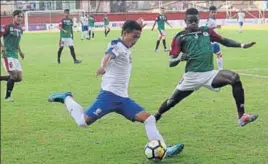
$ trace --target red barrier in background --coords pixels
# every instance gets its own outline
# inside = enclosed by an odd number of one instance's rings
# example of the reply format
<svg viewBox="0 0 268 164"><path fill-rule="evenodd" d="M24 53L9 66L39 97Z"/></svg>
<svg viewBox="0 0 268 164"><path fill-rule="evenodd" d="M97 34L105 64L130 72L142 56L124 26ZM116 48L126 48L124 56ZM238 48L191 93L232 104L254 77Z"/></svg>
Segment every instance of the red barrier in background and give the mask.
<svg viewBox="0 0 268 164"><path fill-rule="evenodd" d="M119 21L132 20L136 20L141 17L145 20L155 20L157 13L111 13L113 14L108 14L109 20L112 21ZM33 16L29 16L29 24L54 23L59 23L62 18L63 18L63 14L61 15L57 15L50 17L48 16L50 15L43 16L45 15ZM168 20L181 20L185 17L183 12L175 12L173 13L166 13ZM12 17L10 16L1 16L1 25L10 23L12 21ZM102 22L104 14L92 14L95 16L96 22ZM226 17L226 12L218 12L217 14L217 18L220 19L225 19ZM208 17L208 12L200 12L200 15L201 19L207 19ZM259 11L247 11L249 12L253 15L258 18L259 16ZM249 14L247 12L245 18L254 18ZM265 11L264 14L265 18L268 18L268 11ZM231 15L233 16L237 13L232 11ZM75 16L78 18L80 16Z"/></svg>

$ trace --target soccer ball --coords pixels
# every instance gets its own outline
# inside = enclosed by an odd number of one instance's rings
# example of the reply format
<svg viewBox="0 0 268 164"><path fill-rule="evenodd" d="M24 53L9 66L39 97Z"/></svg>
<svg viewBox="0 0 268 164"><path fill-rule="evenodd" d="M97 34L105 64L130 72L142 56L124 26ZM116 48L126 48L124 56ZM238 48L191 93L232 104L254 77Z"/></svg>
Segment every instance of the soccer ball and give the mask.
<svg viewBox="0 0 268 164"><path fill-rule="evenodd" d="M160 161L164 158L166 154L167 148L166 144L162 141L156 140L151 140L153 141L148 142L145 147L145 153L146 157L150 160L156 161Z"/></svg>

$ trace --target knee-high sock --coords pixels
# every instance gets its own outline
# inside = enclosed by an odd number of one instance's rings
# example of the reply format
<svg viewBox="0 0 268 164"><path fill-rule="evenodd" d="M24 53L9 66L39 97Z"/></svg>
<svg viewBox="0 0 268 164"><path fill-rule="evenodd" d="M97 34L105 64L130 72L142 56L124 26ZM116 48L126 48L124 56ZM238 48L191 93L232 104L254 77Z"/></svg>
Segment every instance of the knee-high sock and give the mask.
<svg viewBox="0 0 268 164"><path fill-rule="evenodd" d="M68 111L77 124L77 125L81 127L85 127L87 126L86 122L84 118L84 112L82 106L75 101L71 96L67 96L64 100L64 103Z"/></svg>
<svg viewBox="0 0 268 164"><path fill-rule="evenodd" d="M244 104L245 102L244 91L241 81L239 81L234 84L232 86L233 90L232 88L233 96L234 98L236 103L238 115L239 119L244 113Z"/></svg>
<svg viewBox="0 0 268 164"><path fill-rule="evenodd" d="M6 98L8 98L12 95L11 94L14 87L15 81L14 80L9 78L9 80L7 82L6 95L5 99Z"/></svg>
<svg viewBox="0 0 268 164"><path fill-rule="evenodd" d="M161 135L158 130L156 126L156 121L154 116L149 116L145 121L144 123L147 136L149 140L157 140L164 141L163 137Z"/></svg>
<svg viewBox="0 0 268 164"><path fill-rule="evenodd" d="M76 57L75 53L74 48L73 46L69 46L71 55L74 61L78 60L76 58Z"/></svg>

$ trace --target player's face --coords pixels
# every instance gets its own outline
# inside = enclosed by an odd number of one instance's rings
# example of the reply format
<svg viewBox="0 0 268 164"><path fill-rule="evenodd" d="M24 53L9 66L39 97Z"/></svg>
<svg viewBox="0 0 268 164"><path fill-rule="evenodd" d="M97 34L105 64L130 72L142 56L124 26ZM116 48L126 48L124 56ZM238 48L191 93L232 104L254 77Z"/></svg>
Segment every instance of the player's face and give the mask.
<svg viewBox="0 0 268 164"><path fill-rule="evenodd" d="M23 19L23 13L20 14L15 16L14 19L14 23L20 25L22 23Z"/></svg>
<svg viewBox="0 0 268 164"><path fill-rule="evenodd" d="M65 11L64 14L64 15L67 19L69 16L69 11Z"/></svg>
<svg viewBox="0 0 268 164"><path fill-rule="evenodd" d="M165 12L165 10L164 9L160 9L160 14L164 14Z"/></svg>
<svg viewBox="0 0 268 164"><path fill-rule="evenodd" d="M210 10L210 16L212 17L216 17L217 11L216 10L212 10L211 12Z"/></svg>
<svg viewBox="0 0 268 164"><path fill-rule="evenodd" d="M186 15L185 20L185 21L187 28L188 29L192 31L194 31L198 30L199 24L199 19L200 21L199 15Z"/></svg>
<svg viewBox="0 0 268 164"><path fill-rule="evenodd" d="M123 37L125 41L129 47L133 47L136 43L140 37L141 33L141 31L137 30L135 30L131 32L126 32L126 30L123 34Z"/></svg>

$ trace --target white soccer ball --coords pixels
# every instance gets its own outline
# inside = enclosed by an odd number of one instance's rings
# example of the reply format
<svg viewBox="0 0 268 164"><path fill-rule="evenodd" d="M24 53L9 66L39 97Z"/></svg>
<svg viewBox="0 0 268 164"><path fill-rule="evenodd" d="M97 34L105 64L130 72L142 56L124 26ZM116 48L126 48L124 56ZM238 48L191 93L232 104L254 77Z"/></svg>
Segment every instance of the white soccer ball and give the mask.
<svg viewBox="0 0 268 164"><path fill-rule="evenodd" d="M160 161L164 158L166 154L167 148L166 144L162 141L156 140L151 140L153 141L148 142L145 147L145 153L146 157L150 160L156 161Z"/></svg>

